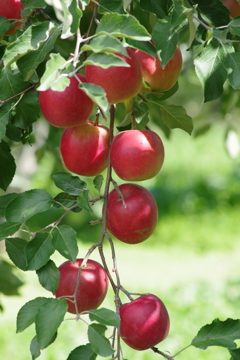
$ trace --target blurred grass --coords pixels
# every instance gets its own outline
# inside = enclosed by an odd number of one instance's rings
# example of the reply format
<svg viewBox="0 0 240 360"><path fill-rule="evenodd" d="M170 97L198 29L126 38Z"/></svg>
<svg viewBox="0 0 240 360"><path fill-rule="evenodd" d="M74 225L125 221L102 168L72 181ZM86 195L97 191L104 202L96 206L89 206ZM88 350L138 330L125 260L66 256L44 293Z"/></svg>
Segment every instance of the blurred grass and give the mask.
<svg viewBox="0 0 240 360"><path fill-rule="evenodd" d="M194 140L186 133L175 130L170 141L163 138L167 155L163 167L157 178L140 183L154 193L159 209L159 222L151 238L136 246L129 246L116 240L116 251L120 275L124 287L133 292L151 292L159 296L164 302L169 310L171 321L171 328L169 336L159 347L160 351L175 353L188 345L201 327L217 318L224 320L229 317L240 318L239 304L240 282L239 276L240 238L240 223L239 219L240 201L239 160L230 159L224 149L224 129L216 126L207 134ZM29 345L34 333L33 327L20 334L15 333L15 323L18 310L26 302L38 296L52 296L38 285L37 275L31 272L25 275L26 284L22 289L22 297L0 298L6 309L0 317L0 330L1 358L11 358L21 360L30 359ZM60 328L56 342L42 352L40 360L65 360L73 348L86 342L86 329L84 324L66 320ZM87 213L82 212L78 214L69 214L65 221L77 229L79 241L79 257L84 256L90 246L98 240L100 226L86 226L90 219ZM45 151L41 158L38 169L32 180L32 187L44 187L54 195L58 192L51 179L51 174L55 165L53 161L54 157L50 151ZM180 360L189 360L193 358L200 360L228 360L230 357L224 348L213 348L203 351L191 347L176 357ZM123 345L125 357L129 359L147 360L158 359L158 355L149 350L137 353ZM59 212L52 211L32 219L32 227L40 228L59 217ZM113 294L111 289L103 306L114 309ZM96 218L101 213L101 205L96 203L95 210ZM64 261L60 256L54 255L57 265ZM111 256L107 247L107 260L111 265ZM98 254L94 253L92 257L98 260Z"/></svg>

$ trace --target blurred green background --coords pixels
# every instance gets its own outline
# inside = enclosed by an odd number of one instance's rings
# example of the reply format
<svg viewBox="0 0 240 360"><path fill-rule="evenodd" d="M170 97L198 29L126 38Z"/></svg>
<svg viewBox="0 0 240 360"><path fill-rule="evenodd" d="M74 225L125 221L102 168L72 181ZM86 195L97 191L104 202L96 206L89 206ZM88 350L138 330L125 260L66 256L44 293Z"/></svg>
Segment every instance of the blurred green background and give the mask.
<svg viewBox="0 0 240 360"><path fill-rule="evenodd" d="M173 355L189 344L201 327L217 318L224 320L230 317L236 319L240 318L240 164L239 148L240 106L239 92L231 90L226 82L224 94L219 100L207 104L203 104L203 92L194 72L190 53L186 51L184 32L181 40L184 59L184 66L179 82L179 90L167 103L185 106L187 113L194 118L194 132L192 136L178 129L174 130L170 133L164 128L158 126L158 108L153 106L149 125L150 129L157 131L164 143L166 155L163 167L156 178L140 183L152 192L156 199L159 209L159 221L153 235L143 243L131 246L115 240L118 267L122 284L128 291L140 293L150 292L160 297L170 313L171 325L169 336L158 348ZM34 137L29 144L15 146L14 153L17 164L17 173L8 192L23 191L33 188L44 188L54 196L59 192L53 183L52 176L56 172L65 170L60 159L58 145L62 130L50 127L44 119L40 119L34 126ZM31 360L29 348L30 342L35 335L33 326L21 333L16 335L16 319L18 311L24 303L38 296L52 296L39 285L37 275L33 272L24 274L14 268L12 282L21 281L25 284L19 288L19 296L7 296L0 293L0 302L4 308L0 316L0 359ZM86 342L86 325L82 322L77 322L69 315L59 329L57 340L40 355L39 360L65 360L73 348ZM78 233L79 247L79 257L83 257L91 245L98 241L101 225L89 226L90 216L85 212L68 214L63 222L74 227ZM176 357L180 360L196 359L201 360L227 360L231 357L224 348L210 348L204 351L190 347ZM63 213L59 210L52 210L32 218L29 222L32 231L39 229L55 220ZM123 345L125 359L149 360L156 359L160 356L149 350L142 352L136 352ZM75 46L69 42L58 41L55 50L68 55ZM102 306L114 309L114 297L111 288ZM123 105L118 105L117 110L117 123L120 123L125 115ZM94 206L94 219L101 215L101 204L97 202ZM8 260L3 242L0 242L0 258ZM106 243L106 258L111 269L112 263L110 251ZM65 260L60 255L54 254L53 259L58 265ZM91 258L100 260L96 250ZM92 179L84 179L92 186ZM115 177L119 184L122 182Z"/></svg>

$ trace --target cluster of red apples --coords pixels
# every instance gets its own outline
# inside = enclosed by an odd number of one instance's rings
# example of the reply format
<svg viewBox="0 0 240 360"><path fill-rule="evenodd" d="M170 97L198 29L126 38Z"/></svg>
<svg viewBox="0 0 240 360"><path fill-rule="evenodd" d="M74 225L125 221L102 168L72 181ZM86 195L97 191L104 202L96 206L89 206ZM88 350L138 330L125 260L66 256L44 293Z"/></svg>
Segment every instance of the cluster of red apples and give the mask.
<svg viewBox="0 0 240 360"><path fill-rule="evenodd" d="M164 160L164 146L159 136L151 130L129 130L118 133L109 145L109 129L101 124L89 121L89 117L93 111L94 103L79 87L80 82L89 82L102 87L105 91L109 104L114 104L128 100L135 96L142 90L143 80L154 90L166 91L176 83L182 67L182 59L180 50L177 46L174 56L163 70L158 57L154 58L144 52L127 48L128 57L123 55L116 54L128 63L130 67L110 67L106 69L97 66L87 65L85 75L78 74L70 79L70 84L62 93L50 89L39 93L39 99L42 112L46 119L53 125L59 127L64 127L60 142L60 151L63 162L69 171L82 176L95 176L101 173L107 166L109 160L113 169L120 179L127 181L109 193L107 205L107 228L113 236L123 242L130 244L136 244L144 241L150 237L156 226L158 215L158 209L155 199L149 191L143 187L132 182L150 179L157 175L161 168ZM136 350L144 350L152 347L164 340L168 333L170 324L168 312L162 301L154 295L148 294L120 306L120 335L124 342ZM56 293L57 297L66 296L69 312L74 314L97 308L103 301L106 295L108 287L108 276L102 265L95 261L89 259L85 265L84 259L78 259L75 263L67 261L60 266L60 282ZM74 294L72 299L68 294Z"/></svg>

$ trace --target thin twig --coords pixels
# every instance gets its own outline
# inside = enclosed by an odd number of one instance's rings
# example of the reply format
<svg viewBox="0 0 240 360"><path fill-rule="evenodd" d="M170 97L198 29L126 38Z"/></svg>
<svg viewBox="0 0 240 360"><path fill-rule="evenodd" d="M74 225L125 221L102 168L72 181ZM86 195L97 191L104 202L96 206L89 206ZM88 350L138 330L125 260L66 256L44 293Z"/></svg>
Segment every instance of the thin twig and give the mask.
<svg viewBox="0 0 240 360"><path fill-rule="evenodd" d="M1 102L0 107L1 107L6 103L11 100L14 99L14 98L24 94L36 86L36 84L34 84L25 90L5 100Z"/></svg>

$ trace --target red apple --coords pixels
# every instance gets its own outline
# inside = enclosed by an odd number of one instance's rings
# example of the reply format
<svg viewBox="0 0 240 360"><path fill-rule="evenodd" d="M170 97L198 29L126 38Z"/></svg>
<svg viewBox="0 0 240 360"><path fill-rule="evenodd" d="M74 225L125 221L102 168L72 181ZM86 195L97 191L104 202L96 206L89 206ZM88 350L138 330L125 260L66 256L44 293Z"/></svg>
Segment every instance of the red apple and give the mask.
<svg viewBox="0 0 240 360"><path fill-rule="evenodd" d="M151 55L139 50L134 50L135 55L137 56L139 60L141 65L143 78L150 86L151 90L162 91L166 91L173 87L177 81L181 71L182 67L182 56L179 47L176 47L176 50L173 56L166 65L163 70L160 60L157 55L154 59Z"/></svg>
<svg viewBox="0 0 240 360"><path fill-rule="evenodd" d="M130 57L125 56L120 54L115 54L126 61L131 67L112 66L106 69L98 66L90 65L86 65L86 74L87 82L100 86L105 90L106 94L109 104L113 104L123 102L133 97L138 94L141 88L142 82L142 77L140 64L138 58L134 54L133 50L127 47L127 52Z"/></svg>
<svg viewBox="0 0 240 360"><path fill-rule="evenodd" d="M22 2L19 0L1 0L0 3L0 16L6 17L8 19L21 19ZM16 22L15 25L6 32L6 35L12 35L16 33L16 29L14 29L22 23L20 22Z"/></svg>
<svg viewBox="0 0 240 360"><path fill-rule="evenodd" d="M68 85L64 91L56 91L49 89L45 91L40 91L39 96L40 107L44 116L48 122L54 126L59 127L68 127L77 126L87 121L90 116L93 109L94 103L82 90L78 88L79 82L75 77L71 77L69 87ZM83 82L87 82L85 75L77 74L78 78Z"/></svg>
<svg viewBox="0 0 240 360"><path fill-rule="evenodd" d="M108 278L106 273L103 267L97 262L93 260L88 260L86 266L81 269L80 275L80 279L76 298L78 311L79 313L99 307L105 298L107 292L108 286ZM56 291L56 297L65 297L72 300L74 299L69 297L74 294L77 282L78 275L79 269L84 259L77 259L75 263L68 261L65 262L59 266L60 276L60 281L58 287ZM76 314L76 309L75 304L71 301L67 300L68 306L68 312Z"/></svg>
<svg viewBox="0 0 240 360"><path fill-rule="evenodd" d="M154 295L148 294L150 295L143 295L129 303L123 304L120 308L120 335L122 339L127 345L136 350L146 350L156 345L165 339L168 334L170 325L169 315L165 306L161 300Z"/></svg>
<svg viewBox="0 0 240 360"><path fill-rule="evenodd" d="M120 178L127 181L139 181L153 178L161 169L164 159L164 146L159 136L154 132L150 130L128 130L118 133L113 140L110 149L110 159L113 169Z"/></svg>
<svg viewBox="0 0 240 360"><path fill-rule="evenodd" d="M60 142L60 151L64 165L70 171L79 175L86 176L95 176L101 173L107 166L108 143L109 137L109 129L101 124L95 126L93 122L88 121L79 126L66 128L63 132Z"/></svg>
<svg viewBox="0 0 240 360"><path fill-rule="evenodd" d="M240 6L237 0L225 0L223 3L228 9L232 18L234 18L238 16L240 16Z"/></svg>
<svg viewBox="0 0 240 360"><path fill-rule="evenodd" d="M132 183L126 183L119 186L119 189L123 196L126 207L124 205L118 192L114 189L109 194L107 212L107 229L120 241L130 244L136 244L142 242L150 237L155 228L158 217L158 208L155 199L149 191L143 187Z"/></svg>

